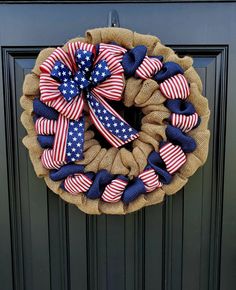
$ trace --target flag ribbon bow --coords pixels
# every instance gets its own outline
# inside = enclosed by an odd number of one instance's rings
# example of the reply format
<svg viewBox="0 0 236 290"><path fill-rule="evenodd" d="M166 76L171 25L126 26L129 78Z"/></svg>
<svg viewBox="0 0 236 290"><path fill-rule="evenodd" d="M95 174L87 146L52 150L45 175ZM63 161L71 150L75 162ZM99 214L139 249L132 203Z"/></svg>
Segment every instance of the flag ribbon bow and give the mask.
<svg viewBox="0 0 236 290"><path fill-rule="evenodd" d="M68 53L61 48L57 48L44 62L40 67L42 73L40 75L40 100L50 107L55 109L62 115L59 119L68 120L63 123L68 125L62 130L59 125L55 135L56 141L53 148L53 159L58 162L63 161L69 162L66 157L66 146L65 135L70 136L68 135L70 123L69 120L79 121L83 116L83 112L86 102L88 104L89 114L94 124L100 132L108 141L113 147L119 147L137 138L139 133L134 129L109 105L105 99L113 100L117 101L121 100L124 86L123 75L123 68L120 62L126 50L116 45L106 44L101 44L97 47L91 44L79 42L67 44ZM76 160L83 159L81 152L77 156ZM81 142L84 143L84 136L81 136ZM54 152L65 152L59 155ZM61 148L63 143L65 148Z"/></svg>

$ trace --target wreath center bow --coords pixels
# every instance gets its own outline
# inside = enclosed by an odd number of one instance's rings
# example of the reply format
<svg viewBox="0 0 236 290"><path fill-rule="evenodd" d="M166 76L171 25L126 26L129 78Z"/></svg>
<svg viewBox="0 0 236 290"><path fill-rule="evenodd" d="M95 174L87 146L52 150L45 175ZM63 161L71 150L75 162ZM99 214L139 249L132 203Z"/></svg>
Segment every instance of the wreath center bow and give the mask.
<svg viewBox="0 0 236 290"><path fill-rule="evenodd" d="M92 44L87 50L84 43L68 44L68 45L69 56L63 49L57 48L53 53L41 66L42 73L40 80L41 101L56 109L60 114L61 125L59 121L58 123L54 143L51 156L55 162L66 162L75 161L83 158L83 151L84 135L85 131L83 118L83 110L86 102L88 104L89 114L92 121L98 130L107 140L113 147L119 147L137 138L139 133L129 125L107 102L105 98L116 101L120 101L124 87L123 74L123 68L120 63L124 53L122 49L117 46L111 45L100 45L97 51ZM78 148L74 146L75 150L72 154L69 150L73 142L69 142L72 137L82 146ZM81 134L74 138L74 130ZM77 128L78 122L84 126ZM72 129L70 121L75 124ZM77 44L79 48L72 50Z"/></svg>
<svg viewBox="0 0 236 290"><path fill-rule="evenodd" d="M94 65L94 53L89 51L78 49L75 54L75 57L77 68L76 72L73 74L71 70L59 60L55 62L55 64L51 72L51 77L55 79L61 83L58 88L63 96L68 102L77 96L84 90L88 91L92 88L103 82L111 76L107 61L103 59Z"/></svg>

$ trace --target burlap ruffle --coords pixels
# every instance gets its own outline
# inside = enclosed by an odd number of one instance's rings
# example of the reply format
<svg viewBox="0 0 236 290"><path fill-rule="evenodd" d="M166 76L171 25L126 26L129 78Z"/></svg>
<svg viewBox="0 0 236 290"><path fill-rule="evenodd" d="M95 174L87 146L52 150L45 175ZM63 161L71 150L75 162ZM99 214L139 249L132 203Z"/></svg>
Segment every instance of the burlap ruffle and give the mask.
<svg viewBox="0 0 236 290"><path fill-rule="evenodd" d="M33 98L39 95L39 79L40 71L39 67L48 56L52 53L55 48L48 48L41 51L37 59L31 74L26 75L23 87L23 95L20 101L21 105L24 110L21 117L22 124L26 129L28 135L23 139L23 143L29 151L30 158L33 164L37 176L44 177L46 183L48 187L66 201L74 204L84 212L90 214L124 214L132 212L146 206L162 202L165 194L169 195L175 193L185 185L191 175L206 161L210 134L207 128L210 113L207 99L201 95L202 89L201 81L198 75L192 66L193 62L191 58L187 56L182 58L178 57L171 48L164 46L157 37L149 35L144 35L121 28L99 28L86 31L85 38L77 38L70 40L70 42L81 41L96 44L101 42L105 43L114 42L130 50L137 45L145 45L148 50L148 55L152 56L157 55L162 55L165 61L173 61L179 64L184 70L185 77L189 80L191 93L189 99L195 107L197 112L201 118L201 122L200 126L188 133L196 140L197 148L193 153L187 155L187 161L177 174L175 174L171 183L150 193L140 196L127 206L121 201L113 204L104 202L100 199L94 200L88 199L84 194L80 194L73 196L60 188L60 182L55 182L50 179L48 170L43 167L40 160L40 157L43 151L38 142L32 118L33 108ZM88 120L86 122L86 129L84 149L84 159L76 163L85 165L85 171L91 171L96 172L101 169L106 169L112 173L128 175L131 179L143 171L147 163L147 157L152 150L158 150L160 141L166 138L165 131L166 125L164 120L170 116L170 112L164 105L165 99L158 88L158 84L153 80L142 80L131 77L126 82L124 93L124 103L126 107L135 106L140 107L144 115L139 139L133 142L133 150L131 152L124 148L119 149L113 148L106 149L101 147L98 141L93 138L94 134L89 128L90 124ZM62 48L66 50L66 45Z"/></svg>

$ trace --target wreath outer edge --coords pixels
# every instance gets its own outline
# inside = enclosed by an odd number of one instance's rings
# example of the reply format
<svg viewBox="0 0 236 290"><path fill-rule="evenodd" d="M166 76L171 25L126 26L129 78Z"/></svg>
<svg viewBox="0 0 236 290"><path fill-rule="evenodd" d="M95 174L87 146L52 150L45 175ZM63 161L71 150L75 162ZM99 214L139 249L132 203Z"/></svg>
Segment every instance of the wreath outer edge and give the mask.
<svg viewBox="0 0 236 290"><path fill-rule="evenodd" d="M114 28L103 28L91 30L86 33L86 38L79 39L81 41L87 41L91 43L108 42L112 40L127 48L131 48L138 44L142 44L147 46L149 55L156 54L156 51L164 56L164 61L175 61L185 70L184 74L190 83L190 89L194 96L191 100L195 107L198 114L202 120L201 125L188 134L194 137L198 145L196 150L192 153L187 154L187 161L180 170L174 176L173 180L169 185L165 185L157 190L146 195L141 195L129 204L125 205L122 201L113 204L104 202L101 200L92 200L85 197L84 195L72 196L60 188L60 182L54 182L48 176L48 171L42 167L40 160L42 149L37 142L35 135L34 126L31 115L33 111L33 97L39 93L38 88L38 84L39 66L40 62L37 58L36 64L31 74L26 77L23 88L23 95L21 99L21 104L24 110L21 120L28 133L23 142L25 146L29 149L30 157L38 176L44 177L47 186L53 191L61 196L61 198L70 203L73 203L83 211L90 214L99 214L103 213L110 214L124 214L135 211L145 206L162 202L165 194L173 194L185 185L191 175L206 161L208 149L209 138L210 134L207 125L210 113L207 99L201 95L202 87L200 79L192 66L192 60L188 57L180 58L169 48L162 45L157 37L138 34L126 29ZM42 52L47 54L53 50L53 48ZM78 41L78 37L70 41Z"/></svg>

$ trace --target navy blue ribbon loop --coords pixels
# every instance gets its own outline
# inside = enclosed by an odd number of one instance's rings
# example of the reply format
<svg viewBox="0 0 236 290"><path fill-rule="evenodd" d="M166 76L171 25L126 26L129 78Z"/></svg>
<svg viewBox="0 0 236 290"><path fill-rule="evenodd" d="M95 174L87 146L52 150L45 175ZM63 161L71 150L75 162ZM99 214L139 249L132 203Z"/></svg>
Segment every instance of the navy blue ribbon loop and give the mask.
<svg viewBox="0 0 236 290"><path fill-rule="evenodd" d="M141 45L137 46L125 53L121 62L124 69L124 73L129 77L135 74L135 72L142 62L147 53L147 49L145 46Z"/></svg>
<svg viewBox="0 0 236 290"><path fill-rule="evenodd" d="M135 199L140 195L146 193L146 189L144 184L142 180L140 178L136 177L126 188L123 194L122 199L125 204L127 204L134 200Z"/></svg>
<svg viewBox="0 0 236 290"><path fill-rule="evenodd" d="M33 103L33 110L36 115L52 120L57 120L59 115L59 113L54 109L49 107L38 99L39 98L34 98Z"/></svg>
<svg viewBox="0 0 236 290"><path fill-rule="evenodd" d="M167 101L166 99L165 105L172 113L181 114L188 116L194 114L196 111L194 107L190 102L180 99L168 99Z"/></svg>
<svg viewBox="0 0 236 290"><path fill-rule="evenodd" d="M45 149L48 148L53 148L54 138L54 136L50 135L39 135L38 134L37 139L41 147Z"/></svg>
<svg viewBox="0 0 236 290"><path fill-rule="evenodd" d="M87 191L86 195L88 198L95 199L99 198L102 194L107 184L109 184L112 180L113 179L113 175L108 172L107 170L103 169L96 174L95 179L89 190Z"/></svg>
<svg viewBox="0 0 236 290"><path fill-rule="evenodd" d="M49 175L50 177L53 181L58 181L67 178L67 177L76 173L83 173L84 171L84 167L83 165L73 164L68 164L63 166L58 170L51 170Z"/></svg>
<svg viewBox="0 0 236 290"><path fill-rule="evenodd" d="M75 57L77 66L77 70L74 74L67 66L60 61L56 61L54 66L51 72L51 77L60 83L58 87L61 93L68 102L80 94L82 90L87 90L92 87L94 87L101 83L111 76L111 73L108 67L107 61L103 59L94 65L94 54L89 51L78 49L75 54Z"/></svg>
<svg viewBox="0 0 236 290"><path fill-rule="evenodd" d="M193 152L196 148L196 143L194 139L190 136L189 136L182 132L179 128L171 126L172 125L167 125L166 131L166 135L168 140L169 141L175 145L179 145L185 153L189 153Z"/></svg>
<svg viewBox="0 0 236 290"><path fill-rule="evenodd" d="M153 151L149 154L148 159L148 165L155 170L155 171L159 176L159 180L164 184L168 184L171 182L172 178L171 173L170 175L166 169L165 164L161 158L159 152Z"/></svg>
<svg viewBox="0 0 236 290"><path fill-rule="evenodd" d="M173 77L175 75L180 74L184 74L184 72L182 68L176 63L172 62L165 62L163 65L162 69L154 76L154 78L158 83L162 83L163 82L167 79Z"/></svg>

